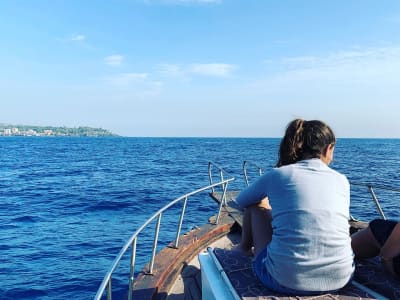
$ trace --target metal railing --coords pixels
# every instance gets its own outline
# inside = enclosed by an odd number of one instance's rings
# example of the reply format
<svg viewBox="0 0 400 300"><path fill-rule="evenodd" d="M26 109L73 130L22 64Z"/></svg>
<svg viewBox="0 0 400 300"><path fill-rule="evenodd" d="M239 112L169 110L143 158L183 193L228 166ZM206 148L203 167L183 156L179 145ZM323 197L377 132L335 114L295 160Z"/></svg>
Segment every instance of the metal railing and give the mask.
<svg viewBox="0 0 400 300"><path fill-rule="evenodd" d="M208 164L208 172L210 185L213 185L213 170L216 169L218 170L219 178L220 182L224 181L225 174L227 176L233 178L235 177L229 173L222 168L222 167L215 163L211 161L209 161ZM213 194L215 191L214 187L210 189L212 190Z"/></svg>
<svg viewBox="0 0 400 300"><path fill-rule="evenodd" d="M350 182L351 185L359 186L363 186L367 188L370 194L382 219L386 220L386 217L381 206L380 202L377 197L375 192L374 189L378 189L388 191L396 192L400 192L400 188L394 188L390 186L384 185L375 184L373 185L369 183L354 182Z"/></svg>
<svg viewBox="0 0 400 300"><path fill-rule="evenodd" d="M243 164L243 173L246 185L247 186L249 186L249 182L248 178L247 167L249 165L255 166L258 170L258 173L260 177L263 173L262 167L260 167L257 163L250 161L244 161Z"/></svg>
<svg viewBox="0 0 400 300"><path fill-rule="evenodd" d="M224 182L224 174L230 177L231 178L235 178L231 175L220 166L213 162L209 161L208 166L208 172L210 184L212 193L215 193L215 189L213 183L213 172L214 168L218 170L220 182ZM220 215L221 215L222 207L227 205L226 197L227 191L227 187L229 182L225 183L223 183L220 185L222 189L221 197L219 200L219 208L218 213L216 219L216 223L220 222L219 221Z"/></svg>
<svg viewBox="0 0 400 300"><path fill-rule="evenodd" d="M185 213L186 207L189 197L211 189L213 191L215 187L222 186L223 192L223 196L224 200L228 184L236 178L232 177L224 180L221 174L221 181L214 183L211 182L209 185L186 194L170 202L153 215L133 234L122 248L113 263L110 269L105 276L94 298L96 300L101 300L105 292L107 289L107 299L112 300L112 277L120 262L131 246L132 248L130 262L129 289L128 299L132 300L132 290L134 279L134 275L137 247L137 241L139 234L143 232L144 229L148 227L153 220L157 219L156 227L153 242L151 259L150 260L148 274L152 274L154 265L158 241L158 236L160 231L162 214L167 210L179 202L184 201L179 219L179 223L177 227L176 238L173 247L178 248L181 231ZM218 224L219 218L223 206L221 202L216 220L214 224Z"/></svg>

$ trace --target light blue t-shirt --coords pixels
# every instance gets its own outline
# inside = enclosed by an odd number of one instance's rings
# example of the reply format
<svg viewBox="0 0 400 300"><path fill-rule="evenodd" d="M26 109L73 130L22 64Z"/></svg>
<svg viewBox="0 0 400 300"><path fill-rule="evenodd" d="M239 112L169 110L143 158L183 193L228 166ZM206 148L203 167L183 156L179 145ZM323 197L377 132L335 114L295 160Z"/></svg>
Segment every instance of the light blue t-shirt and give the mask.
<svg viewBox="0 0 400 300"><path fill-rule="evenodd" d="M243 208L256 203L268 196L272 211L272 224L273 232L272 239L268 246L267 255L263 261L268 271L273 278L282 285L296 290L309 291L327 291L342 288L350 279L354 270L349 225L350 187L346 177L330 168L319 159L313 158L271 170L239 194L236 200Z"/></svg>

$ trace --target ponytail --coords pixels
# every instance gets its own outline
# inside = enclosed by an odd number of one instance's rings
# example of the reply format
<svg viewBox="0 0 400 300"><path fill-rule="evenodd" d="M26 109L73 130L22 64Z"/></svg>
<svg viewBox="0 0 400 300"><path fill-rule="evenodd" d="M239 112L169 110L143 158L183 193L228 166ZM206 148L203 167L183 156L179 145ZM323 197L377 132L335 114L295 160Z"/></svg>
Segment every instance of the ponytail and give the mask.
<svg viewBox="0 0 400 300"><path fill-rule="evenodd" d="M296 119L288 124L285 134L281 141L279 151L279 158L276 166L278 167L294 163L307 158L319 158L327 145L334 144L336 140L333 132L327 124L317 120L308 121L301 119Z"/></svg>

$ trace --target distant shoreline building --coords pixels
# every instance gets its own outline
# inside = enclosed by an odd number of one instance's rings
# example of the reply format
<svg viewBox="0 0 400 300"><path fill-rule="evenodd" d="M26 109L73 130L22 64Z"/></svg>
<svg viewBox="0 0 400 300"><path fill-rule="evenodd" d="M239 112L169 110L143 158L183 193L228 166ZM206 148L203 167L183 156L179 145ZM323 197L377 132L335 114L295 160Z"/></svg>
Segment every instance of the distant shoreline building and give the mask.
<svg viewBox="0 0 400 300"><path fill-rule="evenodd" d="M58 137L68 136L75 137L106 137L119 136L107 130L101 128L81 127L67 128L69 127L48 127L40 126L12 125L0 124L0 136L26 136L30 137L33 136L37 137L44 136L49 137L53 136Z"/></svg>

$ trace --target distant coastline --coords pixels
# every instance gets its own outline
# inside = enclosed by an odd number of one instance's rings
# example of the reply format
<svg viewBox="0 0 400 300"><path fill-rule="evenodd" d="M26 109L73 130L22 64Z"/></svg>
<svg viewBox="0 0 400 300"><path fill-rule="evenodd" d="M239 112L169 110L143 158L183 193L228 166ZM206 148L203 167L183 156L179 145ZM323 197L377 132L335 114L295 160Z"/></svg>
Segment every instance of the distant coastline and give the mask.
<svg viewBox="0 0 400 300"><path fill-rule="evenodd" d="M114 137L119 136L108 130L100 128L94 128L85 126L73 127L69 127L41 126L21 125L1 124L0 122L0 136L23 136L52 137Z"/></svg>

